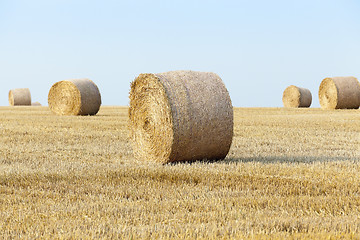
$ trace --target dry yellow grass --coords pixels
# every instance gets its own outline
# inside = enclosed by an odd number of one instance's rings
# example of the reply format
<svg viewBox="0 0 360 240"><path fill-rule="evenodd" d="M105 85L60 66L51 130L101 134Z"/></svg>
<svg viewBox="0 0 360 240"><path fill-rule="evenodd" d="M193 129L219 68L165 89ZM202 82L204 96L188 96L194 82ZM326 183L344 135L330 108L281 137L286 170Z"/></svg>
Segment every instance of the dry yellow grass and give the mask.
<svg viewBox="0 0 360 240"><path fill-rule="evenodd" d="M344 110L328 111L316 109L255 108L236 108L234 114L234 139L229 155L225 160L213 163L199 162L188 164L163 165L154 163L138 162L133 158L127 135L127 107L101 107L97 116L57 116L52 114L47 107L0 107L0 236L5 239L42 238L97 238L172 239L176 238L221 239L247 238L264 239L288 239L309 238L324 239L347 238L360 239L360 110Z"/></svg>

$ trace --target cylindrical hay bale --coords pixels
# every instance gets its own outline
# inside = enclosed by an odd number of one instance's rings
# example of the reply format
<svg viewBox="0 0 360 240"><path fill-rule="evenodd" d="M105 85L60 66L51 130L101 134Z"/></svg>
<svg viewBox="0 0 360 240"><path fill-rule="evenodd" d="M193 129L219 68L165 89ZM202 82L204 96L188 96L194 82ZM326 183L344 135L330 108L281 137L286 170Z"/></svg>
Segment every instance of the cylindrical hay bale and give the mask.
<svg viewBox="0 0 360 240"><path fill-rule="evenodd" d="M56 82L51 88L48 95L48 104L50 109L55 113L59 115L95 115L99 110L101 103L101 96L98 88L96 84L92 81L88 79L72 79Z"/></svg>
<svg viewBox="0 0 360 240"><path fill-rule="evenodd" d="M32 101L31 106L42 106L41 103L37 102L33 102Z"/></svg>
<svg viewBox="0 0 360 240"><path fill-rule="evenodd" d="M233 109L229 94L222 80L217 74L208 72L182 71L173 71L159 74L141 74L131 83L129 117L129 128L136 158L143 160L148 160L163 163L200 160L204 159L211 160L224 159L229 151L233 135Z"/></svg>
<svg viewBox="0 0 360 240"><path fill-rule="evenodd" d="M310 106L312 102L312 96L311 91L305 88L301 88L293 85L291 85L284 90L283 95L282 102L283 100L284 107L289 108L310 107Z"/></svg>
<svg viewBox="0 0 360 240"><path fill-rule="evenodd" d="M332 78L325 78L321 83L319 89L319 100L320 104L323 109L355 109L359 108L360 104L360 84L356 77L334 77Z"/></svg>
<svg viewBox="0 0 360 240"><path fill-rule="evenodd" d="M27 88L19 88L17 89L13 89L9 91L9 95L8 97L10 106L16 106L27 105L27 106L31 105L31 97L30 90Z"/></svg>

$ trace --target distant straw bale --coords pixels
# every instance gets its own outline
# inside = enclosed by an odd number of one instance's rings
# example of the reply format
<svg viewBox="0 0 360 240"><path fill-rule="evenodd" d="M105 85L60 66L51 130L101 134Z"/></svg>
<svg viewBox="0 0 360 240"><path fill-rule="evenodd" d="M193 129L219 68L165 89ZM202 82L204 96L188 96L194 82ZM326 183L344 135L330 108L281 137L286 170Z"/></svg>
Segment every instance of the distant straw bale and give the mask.
<svg viewBox="0 0 360 240"><path fill-rule="evenodd" d="M334 77L332 78L325 78L321 83L319 89L319 100L320 104L323 109L355 109L359 108L360 104L360 84L356 77Z"/></svg>
<svg viewBox="0 0 360 240"><path fill-rule="evenodd" d="M233 135L233 109L229 94L222 80L217 74L209 72L181 71L173 71L156 74L141 74L131 83L129 117L129 128L135 155L139 160L148 160L163 163L199 160L205 159L216 160L225 158L229 151Z"/></svg>
<svg viewBox="0 0 360 240"><path fill-rule="evenodd" d="M312 102L312 96L311 91L305 88L301 88L293 85L291 85L284 90L283 95L282 102L283 100L284 107L289 108L310 107L310 106Z"/></svg>
<svg viewBox="0 0 360 240"><path fill-rule="evenodd" d="M30 90L27 88L20 88L16 89L13 89L9 91L8 98L10 106L19 106L23 105L27 106L31 105L31 97Z"/></svg>
<svg viewBox="0 0 360 240"><path fill-rule="evenodd" d="M41 106L43 105L39 102L33 102L32 101L31 106Z"/></svg>
<svg viewBox="0 0 360 240"><path fill-rule="evenodd" d="M61 81L54 84L51 88L48 95L48 100L49 108L55 113L59 115L95 115L99 110L101 103L101 97L100 92L96 84L92 81L88 79L84 78L85 79L74 79Z"/></svg>

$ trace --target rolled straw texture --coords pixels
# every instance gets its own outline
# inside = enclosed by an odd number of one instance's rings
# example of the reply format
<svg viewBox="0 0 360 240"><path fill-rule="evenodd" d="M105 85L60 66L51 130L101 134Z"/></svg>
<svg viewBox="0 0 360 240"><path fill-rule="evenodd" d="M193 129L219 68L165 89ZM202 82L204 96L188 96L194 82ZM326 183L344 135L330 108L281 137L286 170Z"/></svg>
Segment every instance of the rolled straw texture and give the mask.
<svg viewBox="0 0 360 240"><path fill-rule="evenodd" d="M129 128L135 155L137 159L164 163L207 159L216 160L225 158L229 151L233 135L233 109L229 94L222 80L217 74L208 72L182 71L173 71L159 74L141 74L131 83L129 117Z"/></svg>
<svg viewBox="0 0 360 240"><path fill-rule="evenodd" d="M85 79L75 79L60 81L54 84L51 88L48 95L48 101L49 107L55 114L62 115L95 115L99 110L101 103L101 96L98 88L94 82L88 79L84 78Z"/></svg>
<svg viewBox="0 0 360 240"><path fill-rule="evenodd" d="M320 104L323 109L355 109L359 108L360 104L360 84L356 77L334 77L332 78L325 78L321 83L319 89L319 100Z"/></svg>
<svg viewBox="0 0 360 240"><path fill-rule="evenodd" d="M301 88L293 85L291 85L284 90L283 95L282 102L283 100L284 107L289 108L310 107L310 106L312 102L312 96L311 91L305 88Z"/></svg>
<svg viewBox="0 0 360 240"><path fill-rule="evenodd" d="M19 88L17 89L13 89L9 91L8 99L9 101L10 106L32 105L31 104L31 97L30 90L27 88Z"/></svg>

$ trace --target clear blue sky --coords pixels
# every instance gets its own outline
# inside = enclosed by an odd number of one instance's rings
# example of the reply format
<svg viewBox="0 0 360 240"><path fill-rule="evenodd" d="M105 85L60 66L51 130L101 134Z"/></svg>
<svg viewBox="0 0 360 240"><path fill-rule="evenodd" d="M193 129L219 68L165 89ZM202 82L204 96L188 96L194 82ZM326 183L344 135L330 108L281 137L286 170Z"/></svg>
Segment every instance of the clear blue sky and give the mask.
<svg viewBox="0 0 360 240"><path fill-rule="evenodd" d="M13 88L29 87L34 101L40 101L43 105L47 105L47 94L52 84L64 79L88 77L96 83L101 91L103 105L127 105L130 82L139 74L147 72L155 73L176 70L212 71L218 74L224 81L230 93L234 107L282 107L282 92L289 85L296 85L310 89L313 95L313 107L318 107L318 86L323 78L331 76L354 76L360 78L360 0L348 0L271 0L140 0L134 1L96 0L0 0L0 106L8 105L8 91Z"/></svg>

